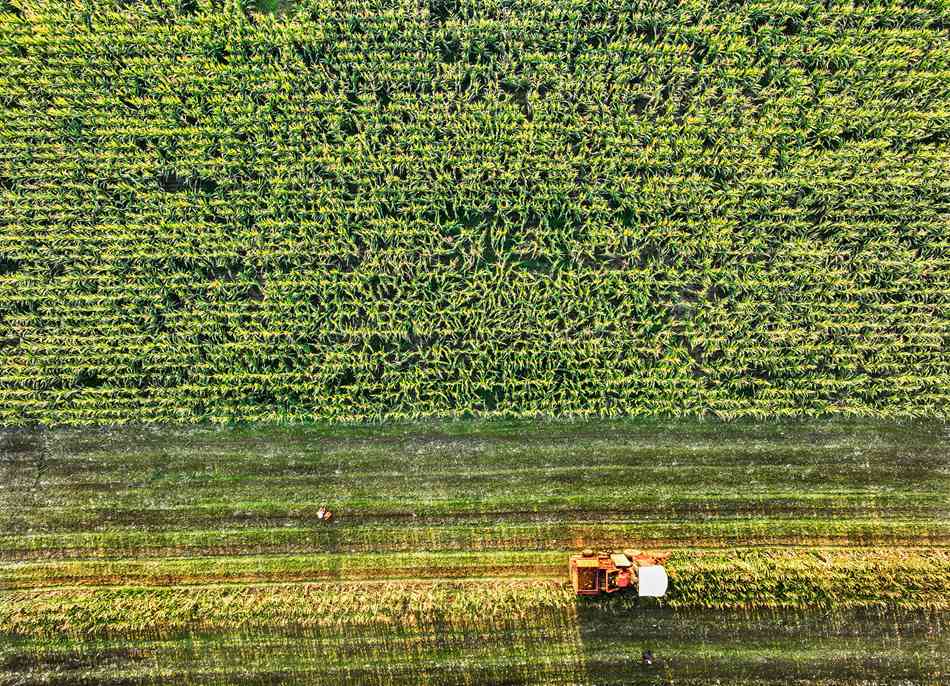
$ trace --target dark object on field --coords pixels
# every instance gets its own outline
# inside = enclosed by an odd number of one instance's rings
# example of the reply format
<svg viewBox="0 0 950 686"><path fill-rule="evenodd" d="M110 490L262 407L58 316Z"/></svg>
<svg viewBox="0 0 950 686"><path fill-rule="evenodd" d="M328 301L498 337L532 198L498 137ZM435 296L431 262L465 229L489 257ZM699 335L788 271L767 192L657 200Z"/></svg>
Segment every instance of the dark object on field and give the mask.
<svg viewBox="0 0 950 686"><path fill-rule="evenodd" d="M329 522L333 516L333 513L324 506L321 506L317 513L317 519L325 522Z"/></svg>
<svg viewBox="0 0 950 686"><path fill-rule="evenodd" d="M622 551L594 553L593 549L584 549L581 554L571 556L569 560L569 569L572 585L577 595L587 595L594 596L637 587L639 597L659 597L664 595L668 586L668 579L665 569L660 565L669 557L669 553L659 553L649 554L635 549L626 549Z"/></svg>
<svg viewBox="0 0 950 686"><path fill-rule="evenodd" d="M645 650L642 654L642 664L648 666L653 665L654 660L654 656L651 650Z"/></svg>

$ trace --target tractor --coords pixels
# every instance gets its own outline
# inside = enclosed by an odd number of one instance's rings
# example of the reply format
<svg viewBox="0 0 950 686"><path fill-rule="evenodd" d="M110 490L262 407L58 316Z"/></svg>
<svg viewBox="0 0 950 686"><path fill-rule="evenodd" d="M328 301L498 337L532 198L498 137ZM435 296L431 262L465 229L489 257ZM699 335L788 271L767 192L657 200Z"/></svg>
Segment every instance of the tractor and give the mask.
<svg viewBox="0 0 950 686"><path fill-rule="evenodd" d="M596 596L636 588L640 597L660 597L665 594L668 586L668 579L665 569L660 565L669 557L669 553L659 554L649 554L638 550L628 549L621 551L596 553L590 549L585 549L582 553L570 556L569 567L572 585L576 594L580 596Z"/></svg>

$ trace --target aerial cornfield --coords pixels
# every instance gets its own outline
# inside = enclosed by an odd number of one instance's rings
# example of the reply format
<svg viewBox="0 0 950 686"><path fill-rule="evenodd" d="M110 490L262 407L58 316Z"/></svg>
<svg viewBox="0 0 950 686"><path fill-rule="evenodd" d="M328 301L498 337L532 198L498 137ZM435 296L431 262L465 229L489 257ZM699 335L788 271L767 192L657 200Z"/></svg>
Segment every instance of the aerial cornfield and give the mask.
<svg viewBox="0 0 950 686"><path fill-rule="evenodd" d="M0 425L258 420L341 421L469 416L710 415L722 418L824 415L947 417L950 290L950 7L943 0L882 2L507 0L0 0Z"/></svg>
<svg viewBox="0 0 950 686"><path fill-rule="evenodd" d="M950 3L945 0L870 1L682 0L0 0L0 686L254 685L465 686L557 685L940 686L950 682ZM587 548L607 552L634 548L661 555L670 586L662 597L576 595L568 569L569 556Z"/></svg>

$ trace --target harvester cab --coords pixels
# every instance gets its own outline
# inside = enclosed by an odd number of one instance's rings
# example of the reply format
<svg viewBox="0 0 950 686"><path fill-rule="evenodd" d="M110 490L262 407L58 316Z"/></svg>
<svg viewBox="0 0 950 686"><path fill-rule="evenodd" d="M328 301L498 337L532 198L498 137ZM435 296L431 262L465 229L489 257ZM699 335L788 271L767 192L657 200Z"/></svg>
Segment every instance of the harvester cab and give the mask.
<svg viewBox="0 0 950 686"><path fill-rule="evenodd" d="M588 548L580 554L571 556L569 562L571 580L575 593L582 596L596 596L636 588L640 597L662 597L668 588L668 578L665 570L661 564L668 558L668 554L648 554L638 550L627 549L620 552L596 552Z"/></svg>

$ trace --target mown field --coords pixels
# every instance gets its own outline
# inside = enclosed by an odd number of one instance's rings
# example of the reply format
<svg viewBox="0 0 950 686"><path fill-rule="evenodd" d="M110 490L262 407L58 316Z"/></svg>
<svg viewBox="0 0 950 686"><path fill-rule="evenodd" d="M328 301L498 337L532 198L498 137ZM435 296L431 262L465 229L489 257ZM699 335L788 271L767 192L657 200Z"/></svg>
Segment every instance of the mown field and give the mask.
<svg viewBox="0 0 950 686"><path fill-rule="evenodd" d="M944 424L820 421L761 424L624 420L575 423L436 423L374 427L330 427L59 430L42 434L8 430L0 437L0 684L277 683L414 684L944 684L950 675L950 433ZM669 549L670 593L662 602L621 598L576 600L566 583L568 552L587 545ZM337 512L329 525L314 516L321 503ZM658 655L652 668L638 663L642 649Z"/></svg>
<svg viewBox="0 0 950 686"><path fill-rule="evenodd" d="M823 415L947 418L950 383L950 242L950 5L944 0L794 2L783 0L147 0L0 0L0 421L3 425L254 420L335 421L478 416L666 416L704 413L724 418Z"/></svg>

